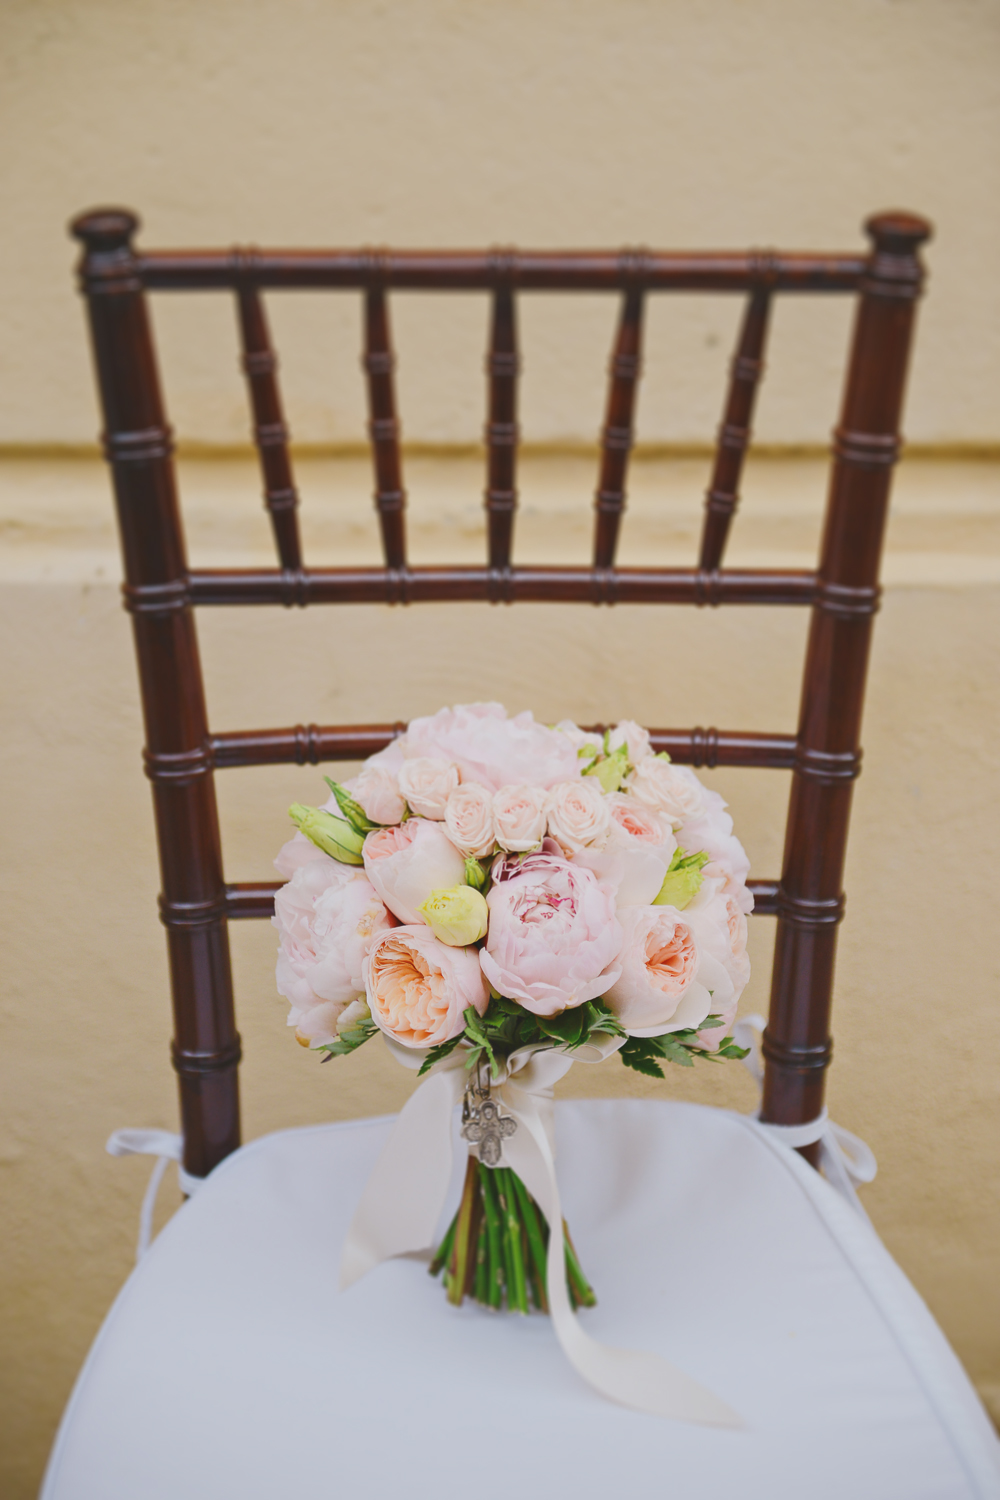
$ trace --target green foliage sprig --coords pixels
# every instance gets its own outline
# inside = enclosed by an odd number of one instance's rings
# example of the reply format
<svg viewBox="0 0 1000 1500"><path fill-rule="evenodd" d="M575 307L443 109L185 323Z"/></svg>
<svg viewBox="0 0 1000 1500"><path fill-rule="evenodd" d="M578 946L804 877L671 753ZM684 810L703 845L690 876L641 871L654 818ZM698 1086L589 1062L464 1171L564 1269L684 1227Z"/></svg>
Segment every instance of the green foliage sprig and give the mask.
<svg viewBox="0 0 1000 1500"><path fill-rule="evenodd" d="M418 1073L419 1077L448 1055L464 1040L470 1048L464 1065L470 1070L484 1060L488 1062L494 1078L499 1074L499 1060L522 1047L549 1043L575 1049L597 1034L619 1036L625 1034L617 1019L598 1001L587 1002L551 1018L535 1016L507 998L494 995L486 1012L482 1017L471 1007L464 1012L465 1030L458 1036L430 1050Z"/></svg>
<svg viewBox="0 0 1000 1500"><path fill-rule="evenodd" d="M618 1053L624 1065L648 1076L663 1078L661 1063L665 1061L692 1068L696 1057L712 1062L721 1062L725 1060L739 1060L747 1056L749 1049L739 1047L731 1036L726 1036L713 1053L697 1044L697 1029L690 1028L653 1037L630 1037ZM701 1024L700 1030L712 1029L721 1025L721 1017L709 1014Z"/></svg>

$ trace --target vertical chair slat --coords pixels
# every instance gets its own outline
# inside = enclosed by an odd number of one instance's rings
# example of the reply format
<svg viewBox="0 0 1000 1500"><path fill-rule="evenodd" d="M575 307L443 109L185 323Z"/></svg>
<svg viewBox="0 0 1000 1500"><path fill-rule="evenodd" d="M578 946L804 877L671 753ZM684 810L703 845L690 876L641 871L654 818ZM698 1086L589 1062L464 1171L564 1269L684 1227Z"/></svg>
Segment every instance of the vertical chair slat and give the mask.
<svg viewBox="0 0 1000 1500"><path fill-rule="evenodd" d="M714 469L706 497L699 566L706 570L715 570L721 566L729 528L739 500L739 487L745 455L750 442L752 417L757 390L764 370L763 352L767 334L771 296L770 291L765 288L754 291L749 297L733 361L724 416L718 433Z"/></svg>
<svg viewBox="0 0 1000 1500"><path fill-rule="evenodd" d="M253 437L259 454L264 483L265 505L269 513L280 563L283 568L298 571L303 566L297 513L298 501L288 448L288 431L284 418L277 377L277 357L271 345L266 315L261 297L255 286L241 285L237 291L238 316L242 346L242 366L247 379L254 420Z"/></svg>
<svg viewBox="0 0 1000 1500"><path fill-rule="evenodd" d="M112 469L125 569L124 599L132 617L145 723L145 765L152 784L162 882L160 909L167 933L174 1017L173 1061L179 1081L185 1169L202 1177L240 1144L238 1072L240 1041L235 1024L220 835L195 622L189 594L183 533L176 493L170 431L165 421L150 324L132 245L137 219L119 210L82 216L71 227L84 246L80 280L87 299L105 427L104 446Z"/></svg>
<svg viewBox="0 0 1000 1500"><path fill-rule="evenodd" d="M375 474L375 503L379 515L385 563L388 568L406 569L405 521L405 492L403 488L399 447L399 425L396 414L393 373L394 367L387 299L382 287L370 287L365 294L365 348L363 363L367 379L371 439Z"/></svg>
<svg viewBox="0 0 1000 1500"><path fill-rule="evenodd" d="M485 434L488 458L488 469L485 502L488 519L488 541L489 567L503 571L510 566L514 516L517 502L516 478L517 424L517 382L519 363L514 296L509 288L500 288L494 293L490 346L485 365L489 381L488 418Z"/></svg>
<svg viewBox="0 0 1000 1500"><path fill-rule="evenodd" d="M628 457L632 445L635 399L641 364L643 297L642 289L632 288L625 292L614 350L609 365L610 382L605 423L602 434L602 458L595 508L594 567L611 568L614 563L621 518L625 503Z"/></svg>
<svg viewBox="0 0 1000 1500"><path fill-rule="evenodd" d="M872 625L879 598L878 575L893 466L899 450L899 425L916 301L923 281L917 249L931 231L921 219L889 214L870 220L866 226L874 245L858 306L840 425L836 431L827 511L805 668L781 880L777 900L778 919L769 1018L763 1041L765 1072L762 1119L784 1125L816 1119L822 1108L825 1070L831 1057L829 1026L837 927L844 913L842 878L853 784L860 768L860 728Z"/></svg>

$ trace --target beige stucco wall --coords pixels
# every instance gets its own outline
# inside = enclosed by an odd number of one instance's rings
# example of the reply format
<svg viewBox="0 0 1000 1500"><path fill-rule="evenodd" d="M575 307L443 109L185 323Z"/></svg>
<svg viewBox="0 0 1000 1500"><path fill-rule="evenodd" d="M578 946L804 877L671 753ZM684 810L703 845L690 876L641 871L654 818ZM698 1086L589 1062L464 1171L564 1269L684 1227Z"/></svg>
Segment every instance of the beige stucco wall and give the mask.
<svg viewBox="0 0 1000 1500"><path fill-rule="evenodd" d="M128 625L120 611L106 474L97 463L54 459L52 445L91 444L98 422L64 222L79 207L118 200L141 210L147 244L201 241L852 246L868 210L900 204L937 221L906 427L917 444L992 448L1000 441L999 0L717 0L338 1L6 0L0 7L0 204L0 446L0 612L4 654L0 825L5 833L0 1062L0 1307L0 1495L30 1497L81 1357L129 1267L146 1165L104 1157L103 1140L117 1125L176 1125L163 938L155 918L155 857ZM1000 1409L997 1181L997 968L990 851L997 846L997 631L1000 624L1000 464L922 462L904 466L889 539L887 603L878 625L839 968L831 1101L836 1117L872 1141L882 1173L865 1198L881 1233L927 1299L995 1411ZM206 615L202 628L215 725L396 717L491 693L544 715L791 728L804 621L797 613L425 610ZM245 1133L393 1108L411 1084L376 1048L320 1071L290 1042L272 980L273 936L263 923L233 930L244 1064ZM423 444L469 444L481 429L483 302L409 299L395 312L405 433ZM598 424L613 307L600 299L524 307L525 435L538 444L589 442ZM654 307L638 429L646 445L704 441L716 423L736 304L698 298ZM354 299L274 298L292 427L304 442L332 447L356 441L364 424ZM157 308L171 416L188 445L240 443L247 424L226 303L162 299ZM824 440L835 413L847 308L790 303L780 309L757 431L767 444L808 445ZM803 565L814 556L822 471L788 459L754 466L731 560ZM247 464L216 460L185 465L193 557L202 562L268 557L257 479ZM588 458L563 456L526 465L518 547L523 560L584 559L594 470ZM637 463L622 560L691 561L705 461ZM415 561L481 556L480 469L457 456L409 463ZM319 795L315 771L253 770L223 777L220 792L232 878L267 878L289 800ZM315 561L375 557L366 465L343 457L301 465L306 540ZM786 777L717 772L760 876L777 871ZM671 1076L671 1093L750 1109L753 1091L739 1069ZM766 1006L771 923L752 927L755 973L746 1008ZM569 1080L572 1090L646 1088L615 1064ZM28 444L50 450L44 461L13 461Z"/></svg>
<svg viewBox="0 0 1000 1500"><path fill-rule="evenodd" d="M919 443L1000 442L1000 290L995 250L1000 234L1000 3L990 0L522 0L336 0L86 0L5 0L0 9L0 194L5 232L0 237L0 442L90 442L95 426L64 225L71 212L101 202L125 202L143 214L146 243L222 242L726 246L853 247L865 213L896 205L927 213L939 226L907 428ZM402 405L407 435L426 441L474 441L482 424L483 302L409 297L397 309ZM735 302L701 297L655 305L639 436L649 442L703 440L715 425L736 312ZM601 298L583 310L571 299L551 307L531 299L525 313L525 435L534 440L591 438L597 426L613 307ZM349 441L362 427L355 298L275 297L294 432L309 442ZM243 440L247 430L226 305L171 299L158 316L172 352L169 403L182 436L203 441ZM758 435L771 442L823 442L832 422L846 311L832 302L815 318L792 302L778 316Z"/></svg>
<svg viewBox="0 0 1000 1500"><path fill-rule="evenodd" d="M0 610L6 660L0 820L11 856L5 861L0 1166L4 1205L0 1347L0 1494L30 1496L54 1427L87 1346L130 1265L147 1163L108 1159L102 1143L118 1125L177 1126L163 935L155 916L156 860L127 617L121 611L106 477L99 463L0 463ZM889 588L876 633L864 756L847 871L848 910L838 967L830 1104L835 1117L873 1144L881 1174L864 1196L878 1229L933 1309L993 1409L1000 1412L998 1149L998 971L992 854L998 839L1000 564L1000 465L914 462L902 469L886 567ZM213 725L405 718L452 701L492 695L547 718L639 716L653 723L792 728L805 621L801 612L427 607L418 610L204 611L200 620ZM301 1123L392 1110L413 1084L378 1045L322 1069L292 1041L273 982L274 932L263 922L233 927L246 1136ZM821 465L783 461L752 465L731 560L799 564L815 546L822 487ZM223 772L219 790L230 878L264 880L286 831L286 805L323 794L315 768ZM217 560L225 536L239 562L267 561L268 543L252 465L214 461L183 466L194 560ZM705 462L638 464L623 559L679 560L693 552ZM482 555L478 465L472 461L426 459L410 464L416 553L459 560ZM527 465L520 551L525 558L574 558L585 551L592 464L555 458ZM378 546L361 462L301 464L308 541L316 559L373 560ZM787 775L728 771L710 774L729 799L758 876L778 872ZM563 1092L661 1092L750 1110L754 1090L741 1068L675 1070L665 1084L647 1084L615 1063L572 1072ZM743 1009L766 1009L773 924L751 922L753 976ZM163 1195L164 1212L179 1202L172 1179Z"/></svg>

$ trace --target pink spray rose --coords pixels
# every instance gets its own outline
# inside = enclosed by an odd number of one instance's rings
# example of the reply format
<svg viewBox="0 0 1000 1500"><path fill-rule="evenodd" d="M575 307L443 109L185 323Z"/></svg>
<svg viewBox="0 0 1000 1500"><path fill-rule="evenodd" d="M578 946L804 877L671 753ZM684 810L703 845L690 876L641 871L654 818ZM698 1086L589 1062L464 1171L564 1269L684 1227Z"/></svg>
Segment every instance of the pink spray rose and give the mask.
<svg viewBox="0 0 1000 1500"><path fill-rule="evenodd" d="M653 754L648 730L631 720L623 720L609 733L608 748L612 752L623 745L626 747L629 761L634 767Z"/></svg>
<svg viewBox="0 0 1000 1500"><path fill-rule="evenodd" d="M611 888L599 883L592 873L548 854L528 855L522 873L493 885L487 897L490 919L486 946L479 952L482 969L494 989L538 1015L551 1016L603 995L621 973L616 960L622 936Z"/></svg>
<svg viewBox="0 0 1000 1500"><path fill-rule="evenodd" d="M405 813L405 803L394 773L383 765L367 762L358 775L345 783L345 788L360 805L370 821L383 825L392 825L400 822ZM329 810L340 815L335 798L331 798L327 805Z"/></svg>
<svg viewBox="0 0 1000 1500"><path fill-rule="evenodd" d="M705 788L688 766L677 766L654 755L640 761L627 779L626 788L635 798L669 821L675 830L683 823L697 818L703 810Z"/></svg>
<svg viewBox="0 0 1000 1500"><path fill-rule="evenodd" d="M490 789L473 781L465 781L450 794L445 811L445 827L449 837L463 855L477 857L492 853L496 842L493 809L493 795Z"/></svg>
<svg viewBox="0 0 1000 1500"><path fill-rule="evenodd" d="M449 795L459 786L459 772L457 766L445 760L426 757L415 757L404 762L398 773L399 789L414 813L433 820L443 820Z"/></svg>
<svg viewBox="0 0 1000 1500"><path fill-rule="evenodd" d="M415 817L398 827L380 829L368 834L362 850L365 872L373 887L390 911L403 923L425 925L418 909L434 890L448 889L465 881L465 861L438 823Z"/></svg>
<svg viewBox="0 0 1000 1500"><path fill-rule="evenodd" d="M606 993L607 1004L631 1035L650 1036L697 1026L719 1004L728 1004L733 988L723 963L699 942L701 931L674 907L630 907L619 910L624 938L621 953L621 977Z"/></svg>
<svg viewBox="0 0 1000 1500"><path fill-rule="evenodd" d="M384 1033L408 1048L434 1047L460 1034L464 1028L464 1011L471 1006L482 1016L489 1004L489 994L480 968L476 948L449 947L434 937L427 926L403 925L377 939L365 961L365 986L372 1018Z"/></svg>
<svg viewBox="0 0 1000 1500"><path fill-rule="evenodd" d="M532 783L546 788L581 774L574 746L566 736L535 722L530 710L509 719L502 704L489 703L457 706L428 717L411 720L402 744L406 758L421 757L439 758L457 764L463 782L475 782L493 791L510 784Z"/></svg>
<svg viewBox="0 0 1000 1500"><path fill-rule="evenodd" d="M534 848L540 844L546 829L546 792L538 786L523 784L503 787L494 794L492 803L496 840L504 850L511 852L523 852Z"/></svg>
<svg viewBox="0 0 1000 1500"><path fill-rule="evenodd" d="M292 1003L288 1024L295 1026L299 1040L309 1046L334 1040L339 1018L346 1007L364 993L363 960L378 935L395 925L393 919L362 872L320 853L320 858L300 866L276 894L274 924L281 935L276 975L278 991Z"/></svg>
<svg viewBox="0 0 1000 1500"><path fill-rule="evenodd" d="M548 831L567 853L583 849L586 845L603 844L610 825L610 813L605 796L596 777L587 776L560 783L550 789L546 803Z"/></svg>

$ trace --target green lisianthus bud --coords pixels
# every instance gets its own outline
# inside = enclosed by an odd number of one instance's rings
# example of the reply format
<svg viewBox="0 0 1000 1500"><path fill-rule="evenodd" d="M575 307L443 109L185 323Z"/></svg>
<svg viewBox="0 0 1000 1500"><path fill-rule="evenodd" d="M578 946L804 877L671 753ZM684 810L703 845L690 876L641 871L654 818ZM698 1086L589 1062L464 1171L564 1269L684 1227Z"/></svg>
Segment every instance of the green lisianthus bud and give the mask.
<svg viewBox="0 0 1000 1500"><path fill-rule="evenodd" d="M480 892L469 885L459 885L449 889L435 890L417 909L424 917L435 936L448 946L465 947L475 943L485 936L488 928L489 910L485 899Z"/></svg>
<svg viewBox="0 0 1000 1500"><path fill-rule="evenodd" d="M336 798L342 817L351 825L354 830L362 835L382 826L370 820L361 805L338 783L327 777L323 777Z"/></svg>
<svg viewBox="0 0 1000 1500"><path fill-rule="evenodd" d="M465 874L466 884L476 890L481 891L487 882L487 874L479 860L473 857L467 857L465 861Z"/></svg>
<svg viewBox="0 0 1000 1500"><path fill-rule="evenodd" d="M295 803L289 809L289 815L303 834L325 853L343 863L359 866L363 864L362 851L365 837L356 831L349 823L324 810Z"/></svg>
<svg viewBox="0 0 1000 1500"><path fill-rule="evenodd" d="M611 754L589 766L582 774L596 777L605 794L617 791L626 776L628 767L628 749L623 745L614 750Z"/></svg>
<svg viewBox="0 0 1000 1500"><path fill-rule="evenodd" d="M654 899L653 905L668 905L680 910L685 909L700 889L703 882L702 867L709 862L709 855L703 852L687 855L678 848L675 852L659 893Z"/></svg>

